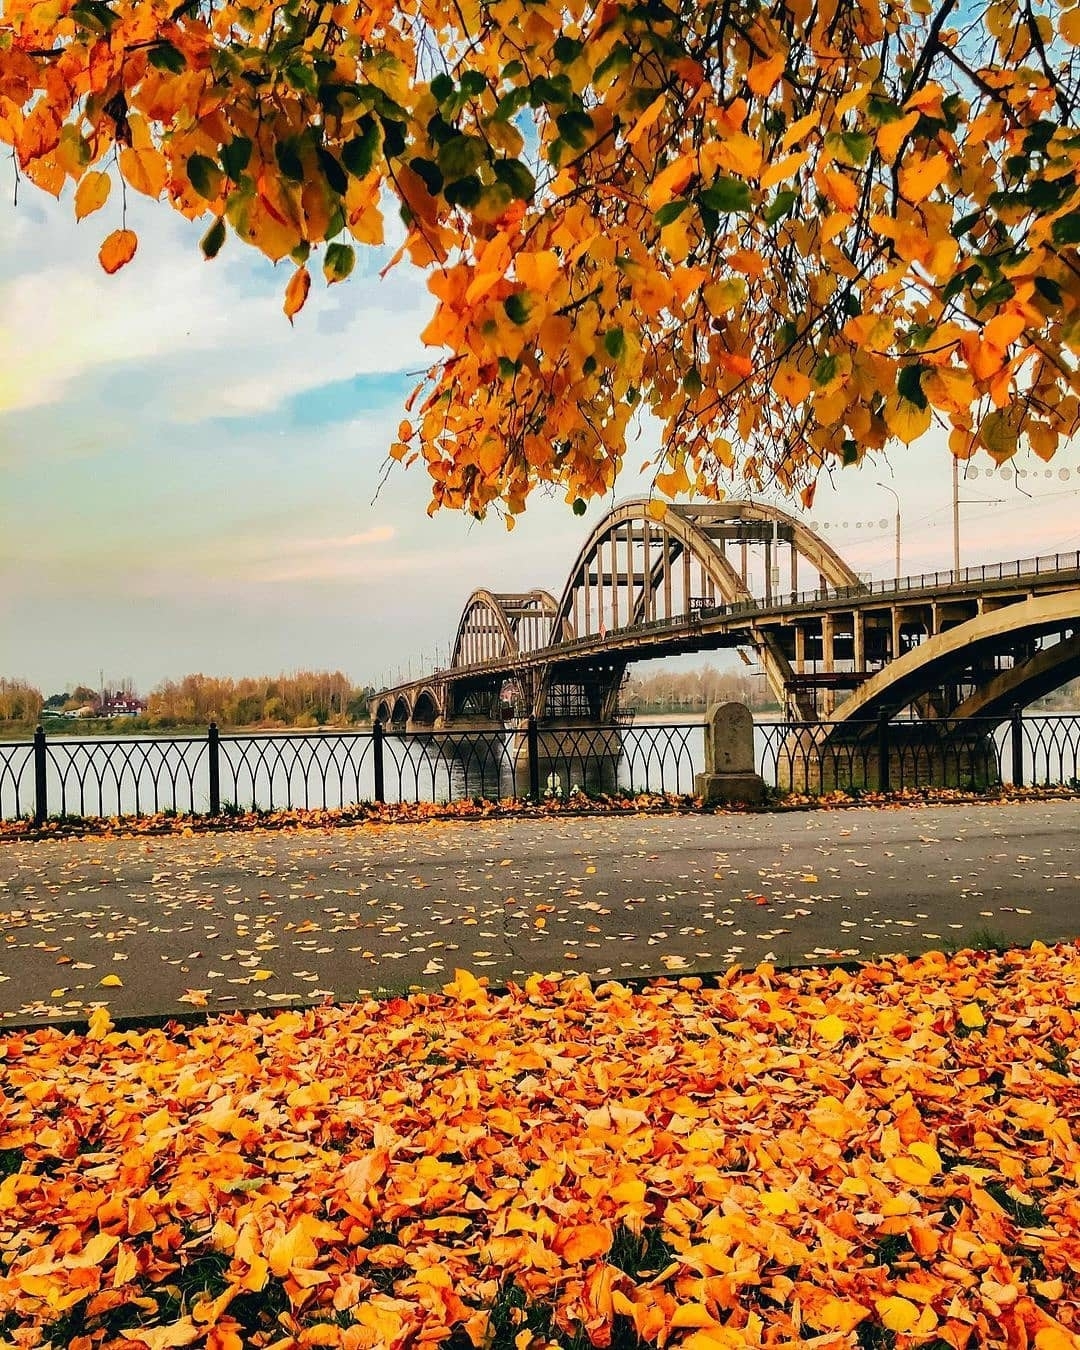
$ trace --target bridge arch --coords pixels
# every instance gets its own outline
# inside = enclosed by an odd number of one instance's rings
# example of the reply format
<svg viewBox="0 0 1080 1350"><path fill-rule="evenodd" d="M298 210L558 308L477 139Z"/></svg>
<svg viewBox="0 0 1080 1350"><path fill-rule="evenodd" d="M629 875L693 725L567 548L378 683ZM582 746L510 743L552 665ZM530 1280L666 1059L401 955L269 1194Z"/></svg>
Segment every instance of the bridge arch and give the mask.
<svg viewBox="0 0 1080 1350"><path fill-rule="evenodd" d="M374 713L374 719L377 720L385 726L391 721L392 715L392 706L390 701L386 699L382 699L376 705Z"/></svg>
<svg viewBox="0 0 1080 1350"><path fill-rule="evenodd" d="M411 708L407 699L403 694L399 694L395 700L392 708L390 721L392 725L404 725L409 721L411 714Z"/></svg>
<svg viewBox="0 0 1080 1350"><path fill-rule="evenodd" d="M467 600L456 633L450 664L453 670L491 660L500 660L512 663L522 652L547 646L551 637L551 622L557 604L548 591L537 589L522 593L496 593L480 587Z"/></svg>
<svg viewBox="0 0 1080 1350"><path fill-rule="evenodd" d="M440 702L435 692L427 686L419 692L414 699L411 716L411 723L427 726L433 726L441 713Z"/></svg>
<svg viewBox="0 0 1080 1350"><path fill-rule="evenodd" d="M647 498L620 503L598 523L575 559L552 620L552 645L636 625L662 623L704 609L754 600L746 569L746 543L765 545L765 591L772 592L772 571L781 543L791 548L791 590L797 590L797 559L805 559L829 587L860 587L859 577L829 545L795 517L771 505L745 501L669 506L661 519L653 518ZM785 703L792 678L791 665L774 638L751 627L751 642L778 703ZM727 552L729 543L741 544L738 567Z"/></svg>
<svg viewBox="0 0 1080 1350"><path fill-rule="evenodd" d="M1033 597L982 614L935 635L895 659L868 680L833 712L834 723L876 720L880 716L892 716L943 685L954 681L981 659L1007 651L1021 639L1060 635L1061 640L1030 654L989 681L979 681L980 687L953 710L949 716L1005 717L1013 705L1023 706L1080 673L1080 610L1075 590Z"/></svg>

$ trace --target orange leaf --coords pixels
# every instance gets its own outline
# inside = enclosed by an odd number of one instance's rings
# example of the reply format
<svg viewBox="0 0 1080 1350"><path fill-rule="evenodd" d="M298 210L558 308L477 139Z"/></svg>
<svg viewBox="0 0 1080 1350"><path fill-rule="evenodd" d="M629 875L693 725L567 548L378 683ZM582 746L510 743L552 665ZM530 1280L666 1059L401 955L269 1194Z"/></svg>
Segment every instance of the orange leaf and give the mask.
<svg viewBox="0 0 1080 1350"><path fill-rule="evenodd" d="M293 275L288 284L285 295L284 311L291 324L294 317L303 307L307 300L311 284L311 277L306 266L300 266Z"/></svg>
<svg viewBox="0 0 1080 1350"><path fill-rule="evenodd" d="M99 252L99 260L104 270L112 275L132 260L138 247L138 239L134 232L123 229L114 231L105 239Z"/></svg>
<svg viewBox="0 0 1080 1350"><path fill-rule="evenodd" d="M80 220L102 207L108 199L111 189L111 180L105 172L91 171L86 174L79 184L75 194L75 209L76 219Z"/></svg>

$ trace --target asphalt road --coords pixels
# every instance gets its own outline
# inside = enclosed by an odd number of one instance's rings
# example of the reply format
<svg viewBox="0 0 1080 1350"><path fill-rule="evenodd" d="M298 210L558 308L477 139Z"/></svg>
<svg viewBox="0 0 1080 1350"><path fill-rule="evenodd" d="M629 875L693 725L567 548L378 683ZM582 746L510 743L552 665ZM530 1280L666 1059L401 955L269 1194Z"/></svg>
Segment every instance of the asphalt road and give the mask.
<svg viewBox="0 0 1080 1350"><path fill-rule="evenodd" d="M747 816L646 816L374 826L328 831L264 832L118 840L80 839L0 844L0 1018L12 1023L80 1018L101 1003L118 1017L273 1007L424 986L439 987L461 965L498 983L537 971L578 971L611 978L710 971L767 960L793 964L1008 941L1071 939L1080 932L1080 803L1061 802L833 811Z"/></svg>

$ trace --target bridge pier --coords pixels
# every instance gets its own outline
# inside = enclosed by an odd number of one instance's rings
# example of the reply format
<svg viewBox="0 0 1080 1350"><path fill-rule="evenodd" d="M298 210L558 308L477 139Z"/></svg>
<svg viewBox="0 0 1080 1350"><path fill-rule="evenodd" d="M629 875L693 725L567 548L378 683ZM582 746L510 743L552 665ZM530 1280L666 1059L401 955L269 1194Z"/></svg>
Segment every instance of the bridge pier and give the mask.
<svg viewBox="0 0 1080 1350"><path fill-rule="evenodd" d="M602 726L566 719L539 725L536 730L536 780L541 798L547 795L565 799L576 789L589 793L614 793L619 786L618 773L623 751L622 730L616 725ZM517 796L531 796L529 739L527 726L521 726L514 732L511 752Z"/></svg>
<svg viewBox="0 0 1080 1350"><path fill-rule="evenodd" d="M941 725L933 719L894 723L881 720L874 726L816 725L792 726L777 754L777 786L783 791L816 795L852 788L871 791L947 787L981 790L1000 783L999 760L993 737L984 724L967 727L955 720Z"/></svg>

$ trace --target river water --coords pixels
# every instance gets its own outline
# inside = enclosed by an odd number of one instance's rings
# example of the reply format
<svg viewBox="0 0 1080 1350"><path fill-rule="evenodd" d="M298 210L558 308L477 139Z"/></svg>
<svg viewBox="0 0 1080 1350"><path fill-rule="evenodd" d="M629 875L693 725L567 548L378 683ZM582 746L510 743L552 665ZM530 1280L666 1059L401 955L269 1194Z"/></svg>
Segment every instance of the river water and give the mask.
<svg viewBox="0 0 1080 1350"><path fill-rule="evenodd" d="M48 738L46 786L49 815L110 815L166 810L206 812L210 799L208 743L204 737L138 737L118 739ZM220 794L223 807L332 808L376 798L373 740L369 732L321 732L225 735L220 738ZM640 722L619 728L540 733L539 789L565 797L577 787L588 791L639 790L691 794L696 773L703 769L703 724L699 721ZM383 737L384 790L387 801L438 801L523 795L529 791L525 738L521 732L439 733ZM1080 714L1033 714L1023 720L1023 781L1067 783L1080 777ZM0 744L0 819L31 813L34 807L34 767L31 743ZM788 729L772 721L754 726L757 766L768 784L776 782L778 753ZM1010 726L994 728L991 743L1003 782L1012 780L1012 748Z"/></svg>

